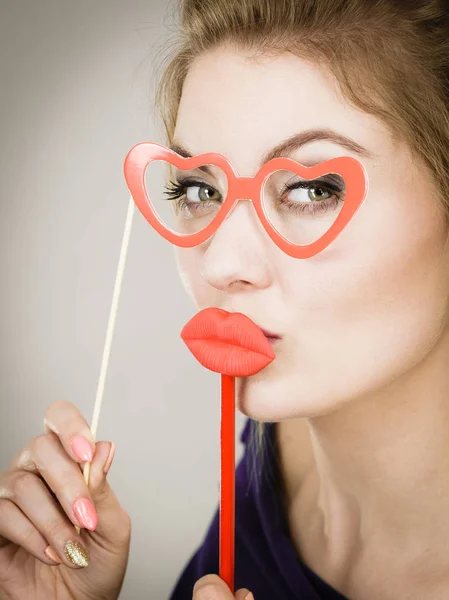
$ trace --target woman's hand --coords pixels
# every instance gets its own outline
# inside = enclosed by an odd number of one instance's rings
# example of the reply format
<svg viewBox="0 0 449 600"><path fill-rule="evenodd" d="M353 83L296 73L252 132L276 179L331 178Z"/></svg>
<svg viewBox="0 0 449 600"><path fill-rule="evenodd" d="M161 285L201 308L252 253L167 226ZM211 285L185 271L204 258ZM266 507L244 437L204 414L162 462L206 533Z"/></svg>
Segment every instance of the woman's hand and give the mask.
<svg viewBox="0 0 449 600"><path fill-rule="evenodd" d="M238 589L234 597L227 584L217 575L206 575L196 582L193 592L193 600L254 600L254 595L245 588Z"/></svg>
<svg viewBox="0 0 449 600"><path fill-rule="evenodd" d="M103 441L94 444L89 426L76 406L68 402L59 401L49 406L46 412L44 422L47 433L34 438L13 459L7 471L0 474L0 597L9 600L21 600L28 598L35 600L115 600L119 595L127 566L131 529L129 517L120 504L105 478L114 454L114 444ZM92 461L88 488L84 482L81 464ZM74 525L82 527L79 536Z"/></svg>

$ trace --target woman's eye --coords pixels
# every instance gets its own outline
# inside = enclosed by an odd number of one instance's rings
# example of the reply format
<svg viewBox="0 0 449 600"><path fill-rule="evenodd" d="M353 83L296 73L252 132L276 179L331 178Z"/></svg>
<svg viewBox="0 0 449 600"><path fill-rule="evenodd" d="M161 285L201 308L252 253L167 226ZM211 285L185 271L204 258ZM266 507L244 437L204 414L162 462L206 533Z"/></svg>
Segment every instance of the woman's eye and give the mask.
<svg viewBox="0 0 449 600"><path fill-rule="evenodd" d="M211 201L215 201L220 200L220 196L219 192L212 188L207 186L187 186L186 189L186 197L188 201L192 202Z"/></svg>
<svg viewBox="0 0 449 600"><path fill-rule="evenodd" d="M311 186L307 187L300 187L290 190L288 194L288 199L293 202L301 203L314 202L326 200L330 198L333 194L328 190L323 187L315 186Z"/></svg>

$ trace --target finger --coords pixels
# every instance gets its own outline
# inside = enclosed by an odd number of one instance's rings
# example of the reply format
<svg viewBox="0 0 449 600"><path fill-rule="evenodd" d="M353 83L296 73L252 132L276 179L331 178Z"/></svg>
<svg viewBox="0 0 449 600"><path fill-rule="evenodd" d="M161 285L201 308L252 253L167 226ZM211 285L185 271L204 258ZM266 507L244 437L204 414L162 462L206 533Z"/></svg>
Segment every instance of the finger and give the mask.
<svg viewBox="0 0 449 600"><path fill-rule="evenodd" d="M59 401L50 405L46 412L44 420L45 427L47 434L52 433L57 436L66 452L74 461L78 463L91 462L95 451L95 445L91 431L86 421L77 407L68 402L63 401ZM33 440L15 456L9 465L9 469L25 470L34 471L34 463L31 448L33 444Z"/></svg>
<svg viewBox="0 0 449 600"><path fill-rule="evenodd" d="M24 471L6 472L2 478L2 484L9 497L1 500L3 513L0 522L0 535L29 550L35 556L40 558L43 551L50 545L62 562L71 567L88 566L88 556L82 541L67 518L59 509L44 483L37 475ZM35 528L44 541L35 534ZM16 527L16 519L20 525ZM24 518L19 518L21 512ZM26 519L30 524L24 523Z"/></svg>
<svg viewBox="0 0 449 600"><path fill-rule="evenodd" d="M0 549L9 543L15 544L25 549L30 554L44 563L50 565L55 565L55 562L46 555L45 551L48 546L48 543L39 531L12 501L0 499ZM59 559L58 563L62 562Z"/></svg>
<svg viewBox="0 0 449 600"><path fill-rule="evenodd" d="M98 526L92 534L94 541L99 535L104 542L109 542L111 547L121 551L129 545L131 524L129 516L120 504L114 492L107 481L107 473L105 473L110 467L114 456L115 448L115 444L105 441L101 441L96 444L95 455L90 469L89 484L89 489L99 516Z"/></svg>
<svg viewBox="0 0 449 600"><path fill-rule="evenodd" d="M217 574L208 574L196 582L193 591L193 600L209 600L213 598L215 600L234 600L234 596L225 582ZM243 590L243 595L241 590L237 593L242 597L237 600L242 600L248 592L248 590Z"/></svg>
<svg viewBox="0 0 449 600"><path fill-rule="evenodd" d="M67 401L56 401L47 408L44 418L44 425L47 433L52 432L58 436L62 444L69 456L74 460L78 462L91 462L95 449L95 442L89 425L77 406Z"/></svg>
<svg viewBox="0 0 449 600"><path fill-rule="evenodd" d="M254 600L254 597L252 593L246 588L241 588L236 592L235 599L238 600Z"/></svg>
<svg viewBox="0 0 449 600"><path fill-rule="evenodd" d="M84 480L83 475L78 465L70 458L61 444L59 439L54 433L50 433L33 439L27 453L28 458L25 464L19 462L17 466L23 469L14 472L21 473L28 472L40 475L58 500L67 516L74 525L94 531L97 525L98 518L90 492Z"/></svg>

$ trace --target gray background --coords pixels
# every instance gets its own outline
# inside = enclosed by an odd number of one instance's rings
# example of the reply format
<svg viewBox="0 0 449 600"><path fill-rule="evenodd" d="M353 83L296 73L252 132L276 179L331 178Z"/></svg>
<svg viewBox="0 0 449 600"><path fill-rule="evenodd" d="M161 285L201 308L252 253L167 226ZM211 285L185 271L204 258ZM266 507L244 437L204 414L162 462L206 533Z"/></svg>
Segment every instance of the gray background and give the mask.
<svg viewBox="0 0 449 600"><path fill-rule="evenodd" d="M0 469L4 469L14 454L32 437L43 432L43 415L48 404L61 398L77 404L90 423L128 203L128 192L123 175L123 160L131 146L145 140L163 141L155 132L151 100L154 58L162 40L172 29L172 3L143 0L0 0L0 267L1 271L0 320ZM136 209L97 439L114 440L118 447L109 479L122 504L132 516L133 532L129 565L121 599L167 598L182 568L204 535L219 499L219 376L204 369L193 359L178 333L195 312L178 279L172 248L153 231ZM237 414L237 435L245 418ZM237 460L243 449L238 441Z"/></svg>

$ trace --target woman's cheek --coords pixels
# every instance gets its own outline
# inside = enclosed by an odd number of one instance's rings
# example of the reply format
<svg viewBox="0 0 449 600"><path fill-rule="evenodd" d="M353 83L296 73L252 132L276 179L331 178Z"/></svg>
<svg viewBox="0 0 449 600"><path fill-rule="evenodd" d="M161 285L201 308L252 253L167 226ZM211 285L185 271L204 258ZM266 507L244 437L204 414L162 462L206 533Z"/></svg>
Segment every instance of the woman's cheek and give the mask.
<svg viewBox="0 0 449 600"><path fill-rule="evenodd" d="M214 304L214 298L215 296L213 288L207 283L201 273L201 253L199 248L184 248L174 247L177 269L183 286L187 294L198 309Z"/></svg>
<svg viewBox="0 0 449 600"><path fill-rule="evenodd" d="M184 249L174 246L174 251L176 264L179 276L182 284L187 294L195 304L195 293L193 281L192 265L190 263L188 252L189 249Z"/></svg>

